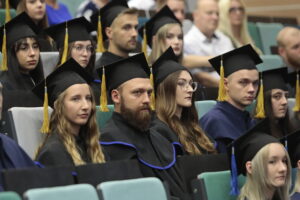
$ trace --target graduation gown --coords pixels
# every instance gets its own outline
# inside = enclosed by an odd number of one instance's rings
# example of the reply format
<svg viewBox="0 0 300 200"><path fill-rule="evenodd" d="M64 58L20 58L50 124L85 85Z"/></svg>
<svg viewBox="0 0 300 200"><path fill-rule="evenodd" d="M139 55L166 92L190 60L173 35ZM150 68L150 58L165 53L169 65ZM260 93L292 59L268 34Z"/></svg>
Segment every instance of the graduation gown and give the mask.
<svg viewBox="0 0 300 200"><path fill-rule="evenodd" d="M175 142L180 143L178 135L165 123L159 119L157 118L159 117L155 116L154 120L151 121L151 126L150 124L151 130L155 130L155 132L160 134L164 137L169 141L172 143Z"/></svg>
<svg viewBox="0 0 300 200"><path fill-rule="evenodd" d="M120 60L124 59L123 57L119 56L107 51L104 51L102 55L98 61L97 59L95 66L97 67L95 68L100 68L100 67L108 65Z"/></svg>
<svg viewBox="0 0 300 200"><path fill-rule="evenodd" d="M70 154L67 151L60 137L56 132L50 134L41 150L37 157L37 161L41 164L47 166L71 165L75 165ZM87 153L87 150L84 139L80 136L79 136L75 138L76 140L76 147L82 158L86 163L90 163L91 161Z"/></svg>
<svg viewBox="0 0 300 200"><path fill-rule="evenodd" d="M35 167L35 165L33 161L15 141L4 135L0 133L0 171L4 170L5 169L20 168ZM0 191L3 191L2 175L1 177L0 175Z"/></svg>
<svg viewBox="0 0 300 200"><path fill-rule="evenodd" d="M30 90L34 87L35 83L31 77L30 75L25 74L21 74L22 81L22 85L20 85L14 82L14 80L11 80L7 72L3 72L0 77L0 80L3 86L3 96L2 115L2 119L3 125L1 130L6 133L10 136L12 137L12 133L7 110L10 108L15 107L38 107L43 105L43 102Z"/></svg>
<svg viewBox="0 0 300 200"><path fill-rule="evenodd" d="M12 80L9 77L7 73L2 73L4 74L1 74L0 80L3 86L3 111L7 111L9 108L14 107L36 107L41 106L44 104L43 103L31 90L35 85L36 84L33 80L30 75L26 74L21 74L21 78L23 79L22 83L23 83L21 86L17 84Z"/></svg>
<svg viewBox="0 0 300 200"><path fill-rule="evenodd" d="M181 147L177 142L171 143L169 142L154 130L150 130L142 132L129 124L119 113L114 112L111 119L107 123L103 130L101 132L101 144L104 150L111 160L137 159L140 163L142 174L146 177L157 177L166 182L169 186L171 194L174 198L189 199L189 197L186 191L186 186L176 163L176 156L181 153Z"/></svg>
<svg viewBox="0 0 300 200"><path fill-rule="evenodd" d="M226 153L226 146L234 140L238 138L255 124L255 122L250 116L249 112L240 110L235 107L228 102L224 101L225 102L219 102L207 113L200 119L200 124L203 130L211 137L215 140L218 152L222 153Z"/></svg>

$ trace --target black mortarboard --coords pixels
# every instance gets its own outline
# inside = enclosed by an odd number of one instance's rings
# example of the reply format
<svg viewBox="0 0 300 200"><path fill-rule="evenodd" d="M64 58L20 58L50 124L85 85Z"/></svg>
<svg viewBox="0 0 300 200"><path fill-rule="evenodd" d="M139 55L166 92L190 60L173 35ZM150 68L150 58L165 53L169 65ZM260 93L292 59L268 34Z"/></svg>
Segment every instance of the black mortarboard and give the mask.
<svg viewBox="0 0 300 200"><path fill-rule="evenodd" d="M115 18L123 11L129 8L126 0L113 0L111 1L99 10L100 11L94 14L90 17L91 21L91 22L94 26L96 30L98 26L98 20L99 14L101 18L102 30L102 36L104 41L105 39L106 41L107 37L105 33L105 29L106 27L110 27Z"/></svg>
<svg viewBox="0 0 300 200"><path fill-rule="evenodd" d="M176 55L174 53L172 47L169 47L156 61L152 66L153 71L154 81L155 88L170 74L177 71L182 70L188 70L180 64L178 63L178 59Z"/></svg>
<svg viewBox="0 0 300 200"><path fill-rule="evenodd" d="M20 2L20 0L9 0L9 2L10 6L14 8L15 9L17 9L17 7Z"/></svg>
<svg viewBox="0 0 300 200"><path fill-rule="evenodd" d="M143 53L140 53L136 55L125 59L123 59L114 63L104 66L106 79L109 91L113 89L115 89L123 83L131 79L136 78L149 78L150 70L145 57ZM96 70L98 71L99 77L102 77L103 69L104 68L100 68Z"/></svg>
<svg viewBox="0 0 300 200"><path fill-rule="evenodd" d="M291 160L291 164L294 169L295 167L296 169L298 160L300 160L300 130L298 130L288 135L281 139L282 142L285 146L289 154Z"/></svg>
<svg viewBox="0 0 300 200"><path fill-rule="evenodd" d="M281 89L285 91L289 90L287 88L286 82L287 84L287 68L285 67L286 68L281 68L264 71L262 72L262 76L264 88L264 91L268 91L272 89Z"/></svg>
<svg viewBox="0 0 300 200"><path fill-rule="evenodd" d="M91 32L95 30L91 23L84 18L86 17L79 17L50 27L44 30L46 31L45 32L56 42L57 48L62 48L64 45L64 43L66 32L65 30L67 26L68 32L68 43L70 43L76 41L90 40L92 39L90 33Z"/></svg>
<svg viewBox="0 0 300 200"><path fill-rule="evenodd" d="M268 118L265 118L253 127L240 137L231 143L227 148L228 157L230 158L231 168L232 180L232 194L237 194L238 187L237 186L237 176L240 174L246 175L246 169L245 165L247 161L251 161L259 150L269 143L277 143L280 141L274 137L270 135L269 122Z"/></svg>
<svg viewBox="0 0 300 200"><path fill-rule="evenodd" d="M93 81L93 79L74 59L71 58L59 67L56 70L46 77L46 79L41 82L36 86L33 89L33 91L39 98L44 99L44 96L45 84L46 82L48 96L49 100L49 107L53 107L55 101L61 93L71 86L75 84L91 83L89 82Z"/></svg>
<svg viewBox="0 0 300 200"><path fill-rule="evenodd" d="M221 59L223 61L224 71L224 77L228 77L231 74L239 70L246 69L250 70L253 69L257 69L255 65L262 63L262 60L250 44L249 44L233 50L223 54L215 57L209 60L209 61L216 71L220 74Z"/></svg>
<svg viewBox="0 0 300 200"><path fill-rule="evenodd" d="M234 141L233 142L228 148L228 154L231 155L232 149L233 146L237 164L237 170L238 174L241 174L246 175L246 170L245 165L247 161L251 161L258 151L266 145L270 143L278 142L280 141L276 138L270 135L269 123L269 119L265 118L249 130L243 135Z"/></svg>
<svg viewBox="0 0 300 200"><path fill-rule="evenodd" d="M27 37L35 37L38 32L38 28L35 24L27 14L28 13L23 12L12 19L1 27L0 28L0 46L2 46L4 30L5 27L6 33L6 46L9 47L13 44L18 40Z"/></svg>
<svg viewBox="0 0 300 200"><path fill-rule="evenodd" d="M146 21L145 25L140 28L139 31L140 36L144 38L145 40L144 33L144 28L146 31L146 37L147 43L151 48L152 44L152 37L156 34L159 29L160 28L166 24L175 23L181 24L174 14L167 5L166 5L158 12L147 22Z"/></svg>

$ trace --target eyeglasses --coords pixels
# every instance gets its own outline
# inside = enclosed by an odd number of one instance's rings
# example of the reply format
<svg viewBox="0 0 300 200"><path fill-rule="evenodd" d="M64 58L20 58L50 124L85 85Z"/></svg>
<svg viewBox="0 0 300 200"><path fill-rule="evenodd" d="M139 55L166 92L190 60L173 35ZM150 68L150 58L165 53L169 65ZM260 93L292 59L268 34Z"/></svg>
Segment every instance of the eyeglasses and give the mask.
<svg viewBox="0 0 300 200"><path fill-rule="evenodd" d="M188 90L190 86L192 88L192 92L195 92L197 89L197 82L188 82L184 80L178 80L177 85L183 90Z"/></svg>
<svg viewBox="0 0 300 200"><path fill-rule="evenodd" d="M76 49L74 50L80 53L81 53L85 50L89 53L93 53L94 51L94 47L90 45L88 46L77 45L72 47L74 48L72 49Z"/></svg>
<svg viewBox="0 0 300 200"><path fill-rule="evenodd" d="M242 7L233 7L229 9L229 13L237 12L238 11L242 13L246 12L244 11L246 10Z"/></svg>

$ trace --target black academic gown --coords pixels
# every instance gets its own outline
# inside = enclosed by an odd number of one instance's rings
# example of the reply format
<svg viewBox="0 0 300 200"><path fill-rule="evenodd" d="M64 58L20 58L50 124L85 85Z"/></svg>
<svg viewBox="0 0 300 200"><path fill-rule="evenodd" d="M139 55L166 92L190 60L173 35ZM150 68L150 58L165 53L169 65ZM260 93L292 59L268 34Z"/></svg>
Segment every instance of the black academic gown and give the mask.
<svg viewBox="0 0 300 200"><path fill-rule="evenodd" d="M203 130L212 138L216 141L217 150L221 153L226 153L226 146L234 140L235 140L243 134L250 128L255 125L255 121L250 116L249 112L240 110L229 103L225 101L223 102L219 102L208 112L200 119L200 124Z"/></svg>
<svg viewBox="0 0 300 200"><path fill-rule="evenodd" d="M37 97L31 90L35 85L36 84L33 80L30 75L25 74L21 74L22 84L22 85L15 83L13 79L12 81L9 77L7 72L5 72L1 74L0 79L1 84L2 82L3 88L3 92L2 119L3 125L2 127L2 131L6 133L10 136L12 137L12 133L7 110L10 108L15 107L39 107L43 105L43 104L42 100Z"/></svg>
<svg viewBox="0 0 300 200"><path fill-rule="evenodd" d="M67 151L61 139L57 133L51 133L51 134L47 139L45 144L40 151L40 152L37 157L37 161L41 164L47 166L71 165L75 165L70 154ZM83 138L79 136L77 137L76 138L76 147L82 158L86 163L90 163L91 161L87 153L87 149Z"/></svg>
<svg viewBox="0 0 300 200"><path fill-rule="evenodd" d="M104 51L102 55L99 60L97 60L95 65L97 70L99 68L100 68L104 66L108 65L120 60L124 59L123 57L119 56L107 51Z"/></svg>
<svg viewBox="0 0 300 200"><path fill-rule="evenodd" d="M150 130L143 132L130 125L119 113L114 112L111 119L107 123L103 130L101 132L101 144L104 150L111 160L137 159L140 163L142 174L146 177L157 177L166 182L169 186L171 194L174 198L189 199L189 197L186 191L186 186L176 163L176 158L178 154L182 154L181 145L175 142L173 143L168 142L164 137L152 130Z"/></svg>
<svg viewBox="0 0 300 200"><path fill-rule="evenodd" d="M34 163L31 159L24 151L15 141L4 135L0 133L0 172L5 169L26 168L31 167L35 167ZM3 191L2 175L1 177L0 175L0 191Z"/></svg>

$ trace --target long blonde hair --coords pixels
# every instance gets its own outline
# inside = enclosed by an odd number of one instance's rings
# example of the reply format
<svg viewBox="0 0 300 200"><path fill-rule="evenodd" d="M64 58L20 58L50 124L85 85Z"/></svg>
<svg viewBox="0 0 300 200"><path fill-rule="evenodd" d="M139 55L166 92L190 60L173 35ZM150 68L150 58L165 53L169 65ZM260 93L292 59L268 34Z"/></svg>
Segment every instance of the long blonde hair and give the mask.
<svg viewBox="0 0 300 200"><path fill-rule="evenodd" d="M233 44L236 48L240 47L246 44L251 44L253 47L257 52L257 53L262 54L261 50L256 47L248 31L248 25L246 14L246 6L243 0L220 0L219 3L219 16L220 14L219 21L219 25L218 29L230 38ZM231 24L229 18L229 12L231 1L238 1L242 6L245 10L245 13L243 21L241 28L241 38L244 43L242 45L238 39L234 37L232 30Z"/></svg>
<svg viewBox="0 0 300 200"><path fill-rule="evenodd" d="M166 24L159 28L159 29L156 34L155 33L156 38L152 40L152 51L150 55L150 63L153 64L166 50L169 46L166 46L166 40L168 33L168 31L172 28L177 25L182 26L178 23L168 23L170 24ZM179 57L179 61L181 64L182 59L183 53L183 51ZM182 31L182 28L181 29Z"/></svg>
<svg viewBox="0 0 300 200"><path fill-rule="evenodd" d="M245 185L242 187L241 192L238 199L243 200L246 198L250 200L254 199L257 200L266 200L266 192L271 184L268 178L267 166L268 164L268 158L270 150L270 145L273 143L269 143L271 144L266 145L258 151L252 160L252 174L247 173L247 177ZM289 190L291 183L291 167L290 160L288 154L282 144L281 145L285 152L287 159L287 165L286 184L283 186L276 189L274 195L273 199L288 200L289 198Z"/></svg>
<svg viewBox="0 0 300 200"><path fill-rule="evenodd" d="M177 135L181 144L182 144L185 150L190 154L196 155L197 154L203 154L199 147L203 150L209 153L214 153L216 152L213 145L204 132L200 127L198 123L198 117L196 109L194 104L194 100L192 100L192 106L187 108L183 108L181 118L180 120L176 115L176 110L177 106L176 99L176 95L177 81L179 76L182 71L177 71L167 76L158 86L156 92L156 109L157 115L159 119L167 124Z"/></svg>
<svg viewBox="0 0 300 200"><path fill-rule="evenodd" d="M292 195L299 190L300 186L300 171L298 167L297 169L297 173L295 183L293 190L291 194Z"/></svg>
<svg viewBox="0 0 300 200"><path fill-rule="evenodd" d="M64 107L64 100L66 95L66 91L62 92L54 103L54 107L53 111L51 115L50 124L50 132L45 139L37 153L38 156L40 150L45 144L50 134L57 133L62 141L67 151L70 155L75 165L80 165L85 164L78 151L76 147L76 143L75 138L71 132L71 126L70 122L66 119ZM81 127L80 131L84 132L85 142L87 149L87 153L93 163L101 163L105 162L105 158L99 143L100 133L96 121L96 111L95 100L92 92L90 86L89 89L92 96L92 108L90 116L87 124Z"/></svg>

